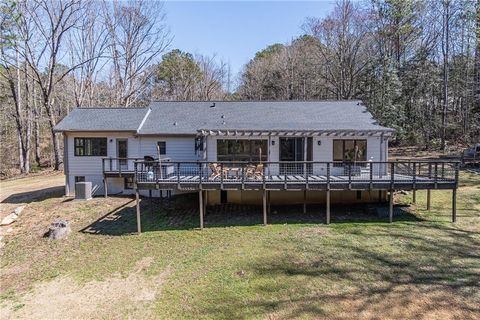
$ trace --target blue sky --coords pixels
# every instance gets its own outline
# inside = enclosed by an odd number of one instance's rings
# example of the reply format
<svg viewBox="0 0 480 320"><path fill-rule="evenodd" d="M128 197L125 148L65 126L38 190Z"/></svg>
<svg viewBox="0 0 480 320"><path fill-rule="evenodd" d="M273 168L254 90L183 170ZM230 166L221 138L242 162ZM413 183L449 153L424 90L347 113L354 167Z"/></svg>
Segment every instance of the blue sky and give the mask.
<svg viewBox="0 0 480 320"><path fill-rule="evenodd" d="M177 48L184 51L211 55L215 53L220 58L230 63L233 77L239 72L242 66L252 58L256 52L273 43L285 43L302 34L301 26L307 16L323 17L333 9L334 1L327 0L319 1L185 1L166 1L165 6L167 23L172 33L173 39L170 49Z"/></svg>

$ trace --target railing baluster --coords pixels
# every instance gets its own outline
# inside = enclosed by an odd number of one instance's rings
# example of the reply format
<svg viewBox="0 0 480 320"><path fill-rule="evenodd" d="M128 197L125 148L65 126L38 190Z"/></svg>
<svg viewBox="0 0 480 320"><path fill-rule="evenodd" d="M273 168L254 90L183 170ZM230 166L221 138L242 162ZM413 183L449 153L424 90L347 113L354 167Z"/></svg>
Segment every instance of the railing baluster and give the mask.
<svg viewBox="0 0 480 320"><path fill-rule="evenodd" d="M416 162L413 162L413 188L415 191L416 187Z"/></svg>
<svg viewBox="0 0 480 320"><path fill-rule="evenodd" d="M330 190L330 163L327 163L327 190Z"/></svg>
<svg viewBox="0 0 480 320"><path fill-rule="evenodd" d="M177 188L180 189L180 180L181 182L180 177L180 162L177 162Z"/></svg>
<svg viewBox="0 0 480 320"><path fill-rule="evenodd" d="M203 167L202 163L199 163L199 188L202 189L203 189L202 181L203 171Z"/></svg>
<svg viewBox="0 0 480 320"><path fill-rule="evenodd" d="M110 171L113 171L112 162L113 161L112 158L111 156L109 160L111 161L109 161Z"/></svg>
<svg viewBox="0 0 480 320"><path fill-rule="evenodd" d="M369 174L370 178L370 180L369 189L372 190L373 188L373 162L370 162L369 164L370 170Z"/></svg>
<svg viewBox="0 0 480 320"><path fill-rule="evenodd" d="M434 171L434 185L435 189L437 189L438 173L438 164L439 163L435 162Z"/></svg>
<svg viewBox="0 0 480 320"><path fill-rule="evenodd" d="M264 165L262 168L262 174L263 188L265 191L266 187L265 172L266 170L264 169L266 169Z"/></svg>
<svg viewBox="0 0 480 320"><path fill-rule="evenodd" d="M241 185L242 183L241 187L243 191L245 188L245 184L244 186L245 180L244 182L245 178L245 164L242 164L241 169Z"/></svg>
<svg viewBox="0 0 480 320"><path fill-rule="evenodd" d="M395 175L395 163L392 162L391 165L391 175L390 190L393 191Z"/></svg>
<svg viewBox="0 0 480 320"><path fill-rule="evenodd" d="M309 186L308 182L308 178L307 165L305 161L304 168L304 172L305 178L306 188L307 190Z"/></svg>
<svg viewBox="0 0 480 320"><path fill-rule="evenodd" d="M352 174L351 167L351 163L348 163L348 189L351 190L352 176L351 178Z"/></svg>
<svg viewBox="0 0 480 320"><path fill-rule="evenodd" d="M137 164L138 163L134 162L134 177L133 181L134 183L134 187L136 190L138 186L137 183L138 179L137 170Z"/></svg>
<svg viewBox="0 0 480 320"><path fill-rule="evenodd" d="M221 171L221 189L223 189L224 175L224 164L223 161L220 165Z"/></svg>

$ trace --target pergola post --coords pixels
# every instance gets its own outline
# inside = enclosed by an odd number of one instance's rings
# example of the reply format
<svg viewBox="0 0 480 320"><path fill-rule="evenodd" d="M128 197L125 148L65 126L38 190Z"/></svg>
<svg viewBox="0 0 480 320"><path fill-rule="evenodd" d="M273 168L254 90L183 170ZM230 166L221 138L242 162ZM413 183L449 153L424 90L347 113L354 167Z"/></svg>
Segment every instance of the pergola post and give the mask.
<svg viewBox="0 0 480 320"><path fill-rule="evenodd" d="M203 230L204 224L203 218L204 216L203 212L204 208L203 201L203 190L200 190L199 193L199 207L200 225L200 229Z"/></svg>
<svg viewBox="0 0 480 320"><path fill-rule="evenodd" d="M412 192L412 203L415 204L416 204L416 189L413 189Z"/></svg>
<svg viewBox="0 0 480 320"><path fill-rule="evenodd" d="M393 197L394 193L393 190L390 190L389 199L389 222L392 223L393 221Z"/></svg>
<svg viewBox="0 0 480 320"><path fill-rule="evenodd" d="M327 190L326 193L326 224L330 224L330 190Z"/></svg>
<svg viewBox="0 0 480 320"><path fill-rule="evenodd" d="M141 232L141 222L140 209L139 192L138 187L136 190L135 188L136 196L136 208L137 226L137 231L139 235Z"/></svg>
<svg viewBox="0 0 480 320"><path fill-rule="evenodd" d="M263 223L266 227L267 223L267 205L266 196L267 192L264 188L263 190Z"/></svg>
<svg viewBox="0 0 480 320"><path fill-rule="evenodd" d="M427 189L427 210L430 211L431 207L431 190L429 189Z"/></svg>
<svg viewBox="0 0 480 320"><path fill-rule="evenodd" d="M452 222L455 223L456 221L456 192L457 192L456 188L452 190Z"/></svg>

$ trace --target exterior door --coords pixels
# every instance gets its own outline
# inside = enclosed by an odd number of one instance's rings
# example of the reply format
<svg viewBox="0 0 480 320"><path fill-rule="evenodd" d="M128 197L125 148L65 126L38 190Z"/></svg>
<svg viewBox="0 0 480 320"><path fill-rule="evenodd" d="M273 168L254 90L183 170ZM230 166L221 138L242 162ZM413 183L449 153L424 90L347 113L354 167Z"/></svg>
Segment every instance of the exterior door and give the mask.
<svg viewBox="0 0 480 320"><path fill-rule="evenodd" d="M295 137L297 138L280 138L280 151L279 158L282 163L284 161L289 162L295 162L312 161L313 155L313 138ZM304 165L301 163L293 164L295 163L285 163L280 165L280 174L303 174L304 170ZM307 149L306 160L305 158L305 139L307 139ZM307 172L311 170L311 164L307 164Z"/></svg>
<svg viewBox="0 0 480 320"><path fill-rule="evenodd" d="M123 170L127 170L128 168L128 140L126 139L117 139L117 153L118 163L119 169Z"/></svg>

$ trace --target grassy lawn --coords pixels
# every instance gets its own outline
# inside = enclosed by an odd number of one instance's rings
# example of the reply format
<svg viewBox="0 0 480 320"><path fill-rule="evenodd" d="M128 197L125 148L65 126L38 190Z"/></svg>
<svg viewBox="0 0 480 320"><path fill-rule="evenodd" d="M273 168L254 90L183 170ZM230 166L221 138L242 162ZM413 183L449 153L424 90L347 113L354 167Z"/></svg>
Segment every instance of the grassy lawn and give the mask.
<svg viewBox="0 0 480 320"><path fill-rule="evenodd" d="M195 198L188 201L183 198L173 203L155 204L155 210L149 210L148 201L144 201L142 222L146 232L139 236L131 233L135 231L134 201L130 198L97 198L88 202L76 202L61 198L50 198L30 203L9 234L5 235L1 256L1 314L8 318L88 318L271 318L327 318L334 319L365 318L374 319L397 318L478 319L480 315L480 177L462 173L457 203L457 224L451 224L451 191L432 191L432 211L425 211L425 191L417 192L417 208L411 206L390 225L387 220L366 214L346 218L336 217L332 206L332 225L323 225L324 208L311 208L307 217L302 216L300 205L296 213L276 207L269 226L262 227L260 208L251 208L250 213L226 214L211 211L206 218L207 229L197 231L198 219ZM67 239L53 242L42 238L48 224L56 217L67 218L72 224L72 233ZM401 205L411 204L411 195L401 195L395 201Z"/></svg>

